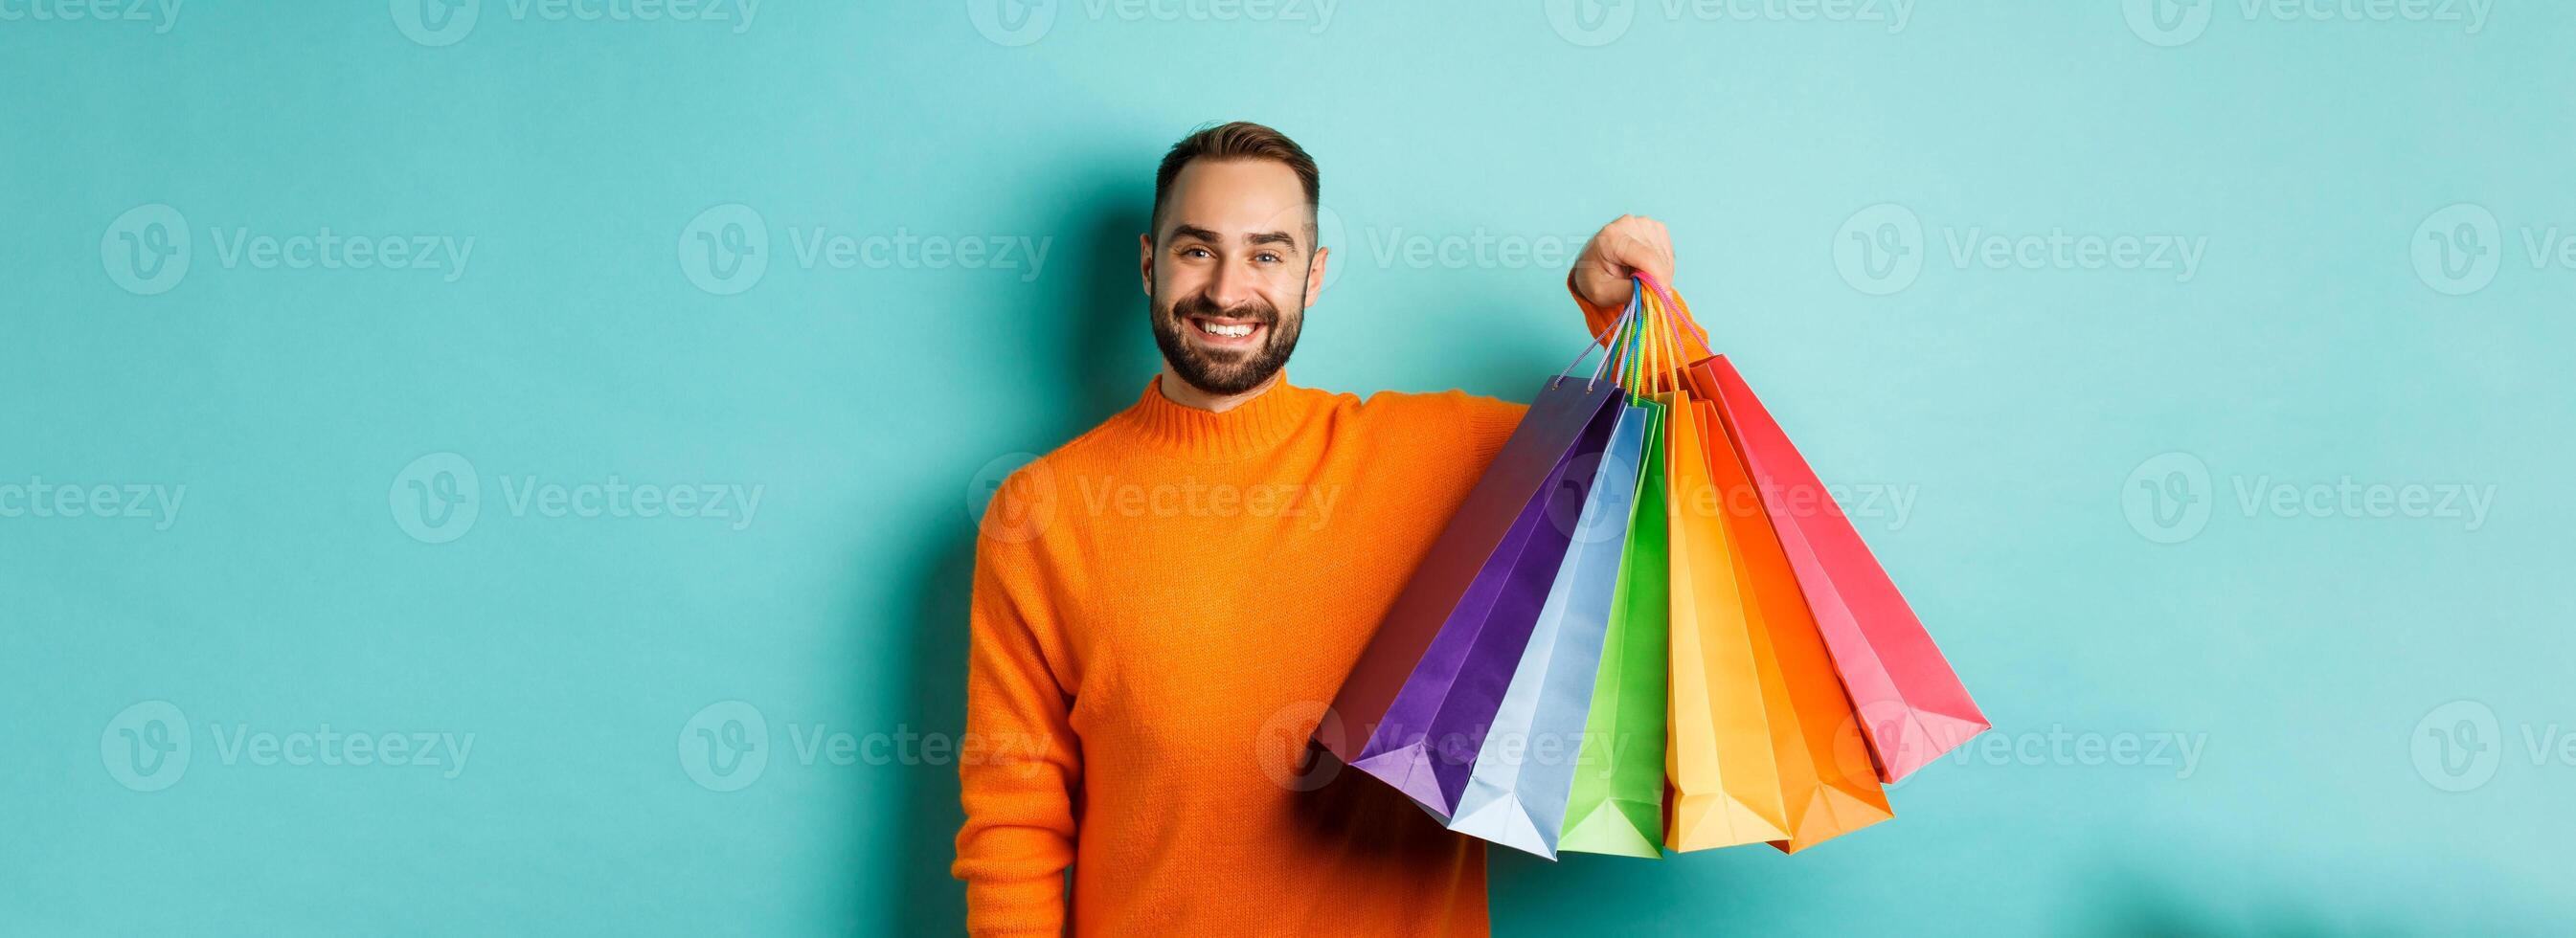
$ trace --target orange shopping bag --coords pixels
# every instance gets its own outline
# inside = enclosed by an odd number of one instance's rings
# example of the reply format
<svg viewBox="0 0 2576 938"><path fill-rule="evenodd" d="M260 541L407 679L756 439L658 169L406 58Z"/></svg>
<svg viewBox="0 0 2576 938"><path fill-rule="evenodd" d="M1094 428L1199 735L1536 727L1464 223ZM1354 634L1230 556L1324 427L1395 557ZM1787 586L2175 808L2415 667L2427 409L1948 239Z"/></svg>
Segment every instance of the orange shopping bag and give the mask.
<svg viewBox="0 0 2576 938"><path fill-rule="evenodd" d="M1990 726L1921 623L1807 463L1723 354L1689 364L1683 383L1699 400L1715 402L1725 440L1770 514L1771 526L1854 714L1848 731L1861 735L1880 782L1896 782ZM1649 279L1644 282L1676 313L1673 318L1696 329L1686 304Z"/></svg>
<svg viewBox="0 0 2576 938"><path fill-rule="evenodd" d="M1748 628L1762 679L1789 836L1770 842L1785 852L1795 852L1838 835L1893 818L1892 810L1855 723L1854 712L1751 476L1731 446L1717 405L1702 398L1694 403L1707 434L1702 440L1722 514L1732 538L1738 580L1746 596Z"/></svg>
<svg viewBox="0 0 2576 938"><path fill-rule="evenodd" d="M1649 336L1658 340L1665 391L1654 398L1667 407L1666 459L1671 669L1668 764L1673 792L1665 845L1679 852L1791 838L1791 833L1775 748L1773 710L1790 706L1780 678L1754 637L1759 614L1746 593L1749 586L1707 457L1710 436L1724 431L1679 383L1671 335L1673 314L1652 292L1645 295Z"/></svg>

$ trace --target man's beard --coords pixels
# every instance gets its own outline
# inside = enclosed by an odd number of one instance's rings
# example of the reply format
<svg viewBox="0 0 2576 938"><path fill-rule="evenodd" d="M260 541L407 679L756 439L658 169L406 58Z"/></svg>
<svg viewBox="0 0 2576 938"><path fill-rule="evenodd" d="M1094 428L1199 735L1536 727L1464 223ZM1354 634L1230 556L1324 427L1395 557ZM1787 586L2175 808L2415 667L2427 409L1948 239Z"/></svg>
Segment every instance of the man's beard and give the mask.
<svg viewBox="0 0 2576 938"><path fill-rule="evenodd" d="M1257 387L1281 370L1293 351L1301 329L1302 315L1283 316L1265 300L1255 299L1231 308L1219 308L1203 292L1164 307L1159 297L1149 298L1149 319L1157 343L1166 361L1185 382L1211 395L1238 395ZM1193 316L1243 320L1263 325L1263 344L1254 350L1210 352L1185 341L1180 330L1198 328L1186 321ZM1305 299L1301 288L1300 309Z"/></svg>

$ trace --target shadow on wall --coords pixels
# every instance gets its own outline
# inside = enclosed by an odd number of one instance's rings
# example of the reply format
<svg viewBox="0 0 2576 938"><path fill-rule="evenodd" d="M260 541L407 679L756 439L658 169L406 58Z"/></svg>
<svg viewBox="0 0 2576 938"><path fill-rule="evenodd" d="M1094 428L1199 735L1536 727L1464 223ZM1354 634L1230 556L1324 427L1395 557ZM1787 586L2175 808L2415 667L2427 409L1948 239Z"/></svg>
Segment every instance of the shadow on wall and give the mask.
<svg viewBox="0 0 2576 938"><path fill-rule="evenodd" d="M1747 845L1715 852L1749 851L1759 858L1750 866L1703 854L1668 854L1660 861L1573 854L1556 863L1505 848L1490 849L1489 889L1496 935L1564 933L1566 921L1675 934L1704 921L1729 923L1718 930L1763 934L1843 934L1885 931L1885 921L1920 917L1931 932L1973 931L1979 902L2022 903L2052 917L2034 933L2085 938L2373 938L2420 934L2526 934L2547 917L2512 902L2486 902L2486 910L2469 920L2428 928L2423 909L2408 906L2404 887L2382 882L2336 887L2321 902L2309 868L2292 873L2264 862L2231 861L2224 895L2174 881L2166 875L2144 867L1998 871L2017 887L1954 901L1945 897L1912 911L1885 906L1870 879L1874 870L1916 861L1921 848L1887 848L1847 863L1802 863L1765 855L1771 848ZM2131 845L2105 833L2097 848L2110 853ZM2264 882L2301 884L2266 891Z"/></svg>
<svg viewBox="0 0 2576 938"><path fill-rule="evenodd" d="M1014 396L1032 411L1053 408L1024 438L999 444L1038 454L1054 448L1132 403L1160 362L1144 320L1145 301L1137 277L1137 236L1145 230L1150 207L1150 176L1140 179L1131 154L1092 161L1099 168L1057 202L1067 209L1047 230L1078 233L1055 251L1062 256L1035 291L1001 290L989 301L1007 310L998 321L1043 324L1047 317L1070 317L1064 327L1027 329L1028 346L1000 351L984 379L1024 386ZM918 531L919 546L910 553L926 564L915 576L918 601L901 625L909 628L909 653L902 662L864 665L910 685L900 691L901 710L893 720L930 732L961 734L965 727L964 687L967 668L968 612L976 537L973 517L961 508ZM889 841L859 847L892 853L861 862L861 868L896 871L880 891L862 889L859 922L878 916L889 934L963 934L964 888L949 872L962 813L955 765L917 767L900 775L893 799L880 809L897 835ZM994 453L966 453L952 468L958 492ZM854 627L867 630L883 620L872 610L860 610Z"/></svg>
<svg viewBox="0 0 2576 938"><path fill-rule="evenodd" d="M2393 924L2367 927L2358 923L2370 915L2348 909L2337 915L2285 902L2264 911L2232 916L2170 884L2158 884L2154 873L2136 869L2122 876L2104 878L2099 885L2105 895L2086 909L2079 922L2070 922L2065 934L2098 936L2102 938L2342 938L2346 936L2397 936L2411 933L2407 928ZM2372 901L2355 897L2355 905L2370 906Z"/></svg>

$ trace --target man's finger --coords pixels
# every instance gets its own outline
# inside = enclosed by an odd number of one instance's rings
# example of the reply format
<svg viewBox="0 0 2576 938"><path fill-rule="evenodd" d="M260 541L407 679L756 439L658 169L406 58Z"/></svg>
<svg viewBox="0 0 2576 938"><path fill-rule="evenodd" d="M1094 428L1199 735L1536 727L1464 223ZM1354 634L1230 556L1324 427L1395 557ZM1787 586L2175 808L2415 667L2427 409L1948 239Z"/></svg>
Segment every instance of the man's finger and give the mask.
<svg viewBox="0 0 2576 938"><path fill-rule="evenodd" d="M1670 256L1643 244L1624 248L1610 258L1625 272L1642 270L1662 281L1667 280L1672 266Z"/></svg>

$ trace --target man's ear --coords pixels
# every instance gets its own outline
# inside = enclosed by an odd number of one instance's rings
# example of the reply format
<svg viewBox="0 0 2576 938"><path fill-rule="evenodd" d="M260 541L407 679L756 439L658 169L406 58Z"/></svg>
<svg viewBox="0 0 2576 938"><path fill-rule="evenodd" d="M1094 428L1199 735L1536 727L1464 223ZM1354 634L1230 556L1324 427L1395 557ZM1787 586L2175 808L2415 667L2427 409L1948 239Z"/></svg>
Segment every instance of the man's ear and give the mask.
<svg viewBox="0 0 2576 938"><path fill-rule="evenodd" d="M1309 269L1305 293L1306 299L1305 305L1309 308L1320 298L1319 294L1323 288L1331 249L1319 247L1316 251L1314 260Z"/></svg>
<svg viewBox="0 0 2576 938"><path fill-rule="evenodd" d="M1150 298L1153 292L1154 278L1155 244L1151 233L1140 234L1140 271L1144 293Z"/></svg>

